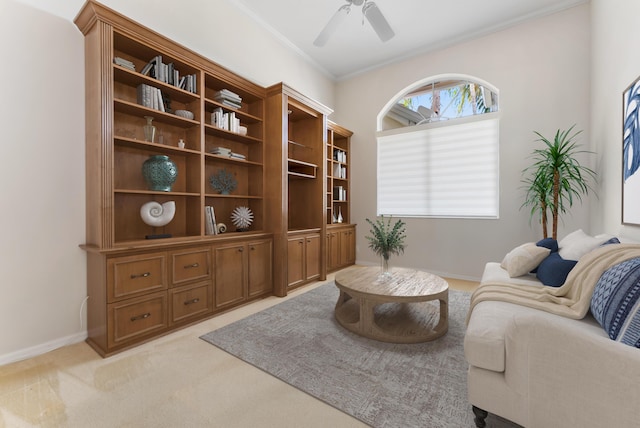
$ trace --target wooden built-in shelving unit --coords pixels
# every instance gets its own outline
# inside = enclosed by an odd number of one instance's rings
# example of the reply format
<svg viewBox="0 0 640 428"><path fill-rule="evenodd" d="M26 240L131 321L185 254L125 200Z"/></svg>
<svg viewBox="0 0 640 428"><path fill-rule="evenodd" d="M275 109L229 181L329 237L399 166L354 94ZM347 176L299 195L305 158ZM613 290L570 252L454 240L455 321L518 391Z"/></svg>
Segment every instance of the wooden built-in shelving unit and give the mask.
<svg viewBox="0 0 640 428"><path fill-rule="evenodd" d="M327 176L333 163L328 157L327 135L335 147L349 148L340 141L351 133L339 127L328 131L327 118L332 110L283 84L263 88L95 1L87 1L74 21L85 37L86 131L86 242L81 246L87 251L88 343L104 357L255 299L274 294L284 297L289 289L313 280L326 278L329 242L326 238L328 218L337 205L331 201L331 185L345 179ZM177 168L177 178L169 191L150 190L142 174L142 165L153 155L167 155ZM151 227L141 219L140 207L149 202L175 202L175 217L163 227ZM191 84L181 88L174 82L155 78L156 69L146 74L142 72L154 58L166 65L170 75L189 76ZM248 230L236 231L230 218L237 207L249 207L254 218ZM223 170L235 179L236 187L224 195L209 182ZM206 207L213 207L217 223L225 223L227 231L216 235L208 225ZM156 128L156 139L146 142L143 129L150 115ZM221 127L211 113L237 119L227 128ZM241 100L233 103L219 95L228 90ZM151 104L143 87L151 87L158 103ZM193 112L193 119L177 115L176 110ZM348 201L340 201L344 216L349 216Z"/></svg>

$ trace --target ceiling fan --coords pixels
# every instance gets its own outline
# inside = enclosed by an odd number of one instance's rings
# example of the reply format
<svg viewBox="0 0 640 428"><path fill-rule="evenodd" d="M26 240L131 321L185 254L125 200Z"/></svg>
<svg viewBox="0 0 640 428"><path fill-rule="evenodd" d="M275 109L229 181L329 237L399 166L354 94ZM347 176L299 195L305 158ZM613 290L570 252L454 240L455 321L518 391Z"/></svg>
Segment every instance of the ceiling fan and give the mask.
<svg viewBox="0 0 640 428"><path fill-rule="evenodd" d="M347 4L340 7L314 41L313 44L317 46L324 46L329 38L335 31L350 12L352 5L358 6L362 6L363 21L363 25L365 16L374 30L382 41L385 42L392 38L395 34L394 32L378 7L373 1L365 0L346 0Z"/></svg>

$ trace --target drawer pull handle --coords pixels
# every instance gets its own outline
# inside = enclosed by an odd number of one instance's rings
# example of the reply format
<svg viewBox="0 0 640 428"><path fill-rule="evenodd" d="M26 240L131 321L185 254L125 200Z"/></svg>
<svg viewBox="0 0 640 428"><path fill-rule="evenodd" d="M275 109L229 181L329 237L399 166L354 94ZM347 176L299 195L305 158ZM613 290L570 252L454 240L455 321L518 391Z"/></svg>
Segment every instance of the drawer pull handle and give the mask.
<svg viewBox="0 0 640 428"><path fill-rule="evenodd" d="M151 276L151 273L149 272L144 272L146 273L138 274L131 274L131 279L143 278Z"/></svg>
<svg viewBox="0 0 640 428"><path fill-rule="evenodd" d="M195 299L185 301L184 304L184 305L188 305L197 303L201 300L198 298L193 298Z"/></svg>
<svg viewBox="0 0 640 428"><path fill-rule="evenodd" d="M190 265L186 265L185 264L184 269L196 268L199 267L199 263L195 262L197 263L194 263Z"/></svg>
<svg viewBox="0 0 640 428"><path fill-rule="evenodd" d="M244 250L245 249L241 247L237 250L240 252L243 252Z"/></svg>
<svg viewBox="0 0 640 428"><path fill-rule="evenodd" d="M131 316L131 320L132 322L145 319L151 316L151 313L146 313L144 314L132 317Z"/></svg>

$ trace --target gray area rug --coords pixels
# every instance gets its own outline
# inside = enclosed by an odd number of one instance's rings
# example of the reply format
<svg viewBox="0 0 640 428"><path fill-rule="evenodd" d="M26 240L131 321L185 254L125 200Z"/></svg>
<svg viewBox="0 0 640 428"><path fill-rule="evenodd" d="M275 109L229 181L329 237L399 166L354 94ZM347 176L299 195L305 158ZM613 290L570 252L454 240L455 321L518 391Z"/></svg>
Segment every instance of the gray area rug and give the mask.
<svg viewBox="0 0 640 428"><path fill-rule="evenodd" d="M464 321L469 305L470 294L454 290L449 291L449 329L446 335L432 342L406 345L385 343L360 337L344 329L334 318L334 308L339 292L334 283L328 283L292 299L202 336L204 340L317 398L374 427L474 427L472 411L466 397L466 364L463 353ZM487 420L487 427L512 428L518 426L490 414ZM429 302L424 310L437 312L436 302ZM390 306L389 311L398 311Z"/></svg>

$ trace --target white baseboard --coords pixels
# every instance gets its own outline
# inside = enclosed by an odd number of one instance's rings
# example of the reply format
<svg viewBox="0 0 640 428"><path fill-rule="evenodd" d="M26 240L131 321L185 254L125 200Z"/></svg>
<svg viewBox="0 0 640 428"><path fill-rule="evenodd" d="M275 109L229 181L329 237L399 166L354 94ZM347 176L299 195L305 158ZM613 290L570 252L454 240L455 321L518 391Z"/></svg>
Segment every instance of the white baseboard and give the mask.
<svg viewBox="0 0 640 428"><path fill-rule="evenodd" d="M38 356L59 348L84 341L88 336L87 332L85 331L61 338L48 342L6 354L0 356L0 366L27 359Z"/></svg>

